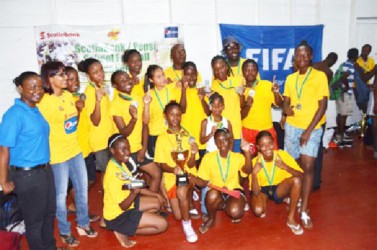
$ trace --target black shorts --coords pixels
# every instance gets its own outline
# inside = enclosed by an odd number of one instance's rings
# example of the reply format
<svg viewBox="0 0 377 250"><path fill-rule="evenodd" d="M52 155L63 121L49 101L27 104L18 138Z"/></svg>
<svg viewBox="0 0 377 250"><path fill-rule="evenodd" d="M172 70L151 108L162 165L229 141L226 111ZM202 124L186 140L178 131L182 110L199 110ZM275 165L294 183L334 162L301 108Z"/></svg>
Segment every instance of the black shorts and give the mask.
<svg viewBox="0 0 377 250"><path fill-rule="evenodd" d="M138 152L134 153L133 152L129 158L133 160L128 160L130 161L126 163L126 165L129 171L134 175L138 172L138 168L142 168L141 167L150 163L153 162L152 160L146 157L143 158L145 159L141 162L138 162L137 159Z"/></svg>
<svg viewBox="0 0 377 250"><path fill-rule="evenodd" d="M157 141L158 136L155 136L149 135L148 138L147 153L146 153L148 157L146 158L151 158L149 159L153 160L155 152L156 141Z"/></svg>
<svg viewBox="0 0 377 250"><path fill-rule="evenodd" d="M265 186L261 187L261 192L267 195L268 198L275 201L276 203L280 203L285 199L283 198L279 198L276 191L277 189L277 185L272 185L274 186Z"/></svg>
<svg viewBox="0 0 377 250"><path fill-rule="evenodd" d="M246 198L245 195L244 190L240 189L233 189L241 192L240 194L240 198L242 197L246 202ZM224 200L224 201L228 201L226 200L230 197L233 197L225 193L221 193L222 197Z"/></svg>
<svg viewBox="0 0 377 250"><path fill-rule="evenodd" d="M106 220L105 218L106 227L111 230L115 231L128 236L133 236L135 233L140 223L140 221L142 217L143 211L140 211L139 208L140 201L140 197L139 195L135 198L134 203L134 208L129 210L125 211L113 220Z"/></svg>

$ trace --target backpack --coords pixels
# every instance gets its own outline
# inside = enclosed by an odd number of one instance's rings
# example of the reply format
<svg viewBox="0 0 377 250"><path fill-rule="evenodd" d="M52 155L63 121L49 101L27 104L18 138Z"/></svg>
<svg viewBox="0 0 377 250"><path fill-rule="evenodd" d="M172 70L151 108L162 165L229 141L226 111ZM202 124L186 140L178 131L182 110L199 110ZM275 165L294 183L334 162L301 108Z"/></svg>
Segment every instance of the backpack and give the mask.
<svg viewBox="0 0 377 250"><path fill-rule="evenodd" d="M11 231L24 221L23 220L23 219L21 211L15 195L13 194L4 195L1 191L0 193L0 229L3 230Z"/></svg>
<svg viewBox="0 0 377 250"><path fill-rule="evenodd" d="M330 100L338 100L341 95L343 91L342 82L343 65L344 64L341 64L333 77L330 81L329 87L330 91Z"/></svg>

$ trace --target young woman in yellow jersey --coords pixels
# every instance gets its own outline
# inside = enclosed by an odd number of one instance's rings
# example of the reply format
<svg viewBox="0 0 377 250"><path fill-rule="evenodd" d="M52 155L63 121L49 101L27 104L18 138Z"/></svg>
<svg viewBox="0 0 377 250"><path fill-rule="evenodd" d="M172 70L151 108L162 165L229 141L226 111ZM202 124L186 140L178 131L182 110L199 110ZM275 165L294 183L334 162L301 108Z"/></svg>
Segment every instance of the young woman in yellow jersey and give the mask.
<svg viewBox="0 0 377 250"><path fill-rule="evenodd" d="M304 171L303 187L302 196L303 201L301 209L301 218L303 227L309 229L313 227L312 221L308 213L308 203L314 179L314 163L317 156L323 130L321 127L326 120L325 115L329 91L326 75L322 72L310 67L313 56L313 52L311 46L305 42L301 42L295 49L294 62L297 67L298 71L292 74L288 75L285 85L283 110L286 116L284 146L286 151L297 160Z"/></svg>
<svg viewBox="0 0 377 250"><path fill-rule="evenodd" d="M152 160L145 157L147 148L148 132L148 127L143 121L144 103L150 101L149 97L145 95L144 99L138 95L133 93L134 83L132 78L125 72L119 70L112 74L111 79L112 85L117 89L117 94L114 98L111 104L111 110L114 122L120 134L124 135L129 140L131 147L131 154L129 162L133 164L134 168L133 169L132 174L136 174L139 168L149 175L150 177L149 187L151 191L158 192L159 190L162 174L159 168Z"/></svg>
<svg viewBox="0 0 377 250"><path fill-rule="evenodd" d="M301 192L302 178L303 177L302 170L298 165L294 158L285 151L281 150L274 150L274 141L273 137L269 131L262 131L257 134L256 140L258 151L258 156L253 159L253 168L244 168L242 175L245 173L250 176L250 182L251 206L252 210L257 217L266 217L266 209L267 199L273 200L277 203L281 203L285 197L289 197L290 202L287 220L287 225L295 235L299 235L303 234L303 230L300 225L294 219L295 213Z"/></svg>
<svg viewBox="0 0 377 250"><path fill-rule="evenodd" d="M123 247L128 248L133 246L137 243L128 238L136 234L141 235L148 235L157 234L163 232L167 229L168 223L163 217L156 214L164 204L165 200L161 195L146 188L139 189L139 188L127 190L123 188L125 181L123 178L117 178L121 175L131 178L133 174L128 170L133 166L129 166L131 157L130 145L126 137L120 134L114 134L108 140L108 147L111 154L111 158L108 164L104 178L104 207L103 212L107 228L114 231L115 236Z"/></svg>
<svg viewBox="0 0 377 250"><path fill-rule="evenodd" d="M107 147L107 138L114 133L115 129L110 110L110 100L107 92L108 86L104 84L105 76L102 64L97 59L89 58L77 64L80 72L85 72L89 83L85 89L86 101L86 108L88 116L91 122L89 133L89 143L95 155L96 161L96 168L104 174L109 158Z"/></svg>
<svg viewBox="0 0 377 250"><path fill-rule="evenodd" d="M244 139L255 146L256 142L256 137L260 130L268 130L273 136L275 149L278 149L277 135L273 127L271 109L273 104L279 107L282 105L283 101L282 97L279 92L279 86L275 83L265 80L257 80L258 70L258 64L253 59L247 59L242 66L242 71L246 84L244 94L244 100L241 113L242 123L242 134Z"/></svg>
<svg viewBox="0 0 377 250"><path fill-rule="evenodd" d="M176 186L176 176L182 173L182 171L188 172L192 174L196 174L195 164L197 159L198 147L195 142L189 142L189 134L187 130L181 126L181 121L182 113L180 105L176 102L172 101L165 107L164 114L168 124L168 130L158 136L156 145L155 162L159 163L164 173L164 182L168 195L173 213L177 220L182 220L182 224L185 235L188 242L196 242L198 238L192 227L189 212L189 189L192 184L186 185ZM184 170L181 169L173 159L172 152L176 151L179 145L187 152L186 159L187 161L184 166ZM184 157L183 152L182 155Z"/></svg>
<svg viewBox="0 0 377 250"><path fill-rule="evenodd" d="M243 97L242 76L235 77L231 76L231 71L227 62L224 57L220 56L215 56L211 62L214 77L211 88L214 92L218 92L224 98L225 104L225 108L223 112L223 116L231 122L232 126L234 139L233 144L233 152L240 152L241 136L242 123L241 120L241 99Z"/></svg>
<svg viewBox="0 0 377 250"><path fill-rule="evenodd" d="M139 51L135 49L129 49L124 52L122 59L123 63L127 66L129 75L132 79L133 81L133 85L132 94L136 94L140 96L144 96L144 78L140 79L140 75L142 68L142 60L141 55Z"/></svg>
<svg viewBox="0 0 377 250"><path fill-rule="evenodd" d="M92 238L98 235L90 226L90 222L88 214L88 181L86 168L81 149L78 143L77 125L78 121L78 114L72 94L64 90L67 86L67 77L63 63L57 61L53 61L42 64L41 71L41 75L44 87L46 93L40 103L39 108L42 114L49 123L51 130L49 140L50 142L51 164L54 176L56 192L56 201L57 209L56 214L61 238L68 246L78 246L79 242L71 233L70 224L67 219L66 198L67 194L68 180L71 179L75 190L75 202L77 211L78 233Z"/></svg>
<svg viewBox="0 0 377 250"><path fill-rule="evenodd" d="M163 70L160 66L156 65L150 65L147 70L145 76L144 89L150 89L150 95L151 101L144 104L145 112L150 115L146 117L144 121L148 126L149 130L148 145L148 149L147 153L149 157L153 158L155 153L155 147L157 138L161 133L165 132L168 127L166 121L164 117L164 108L169 102L173 100L179 103L180 99L181 91L176 88L174 84L167 85L167 81Z"/></svg>
<svg viewBox="0 0 377 250"><path fill-rule="evenodd" d="M210 227L214 226L216 218L216 211L224 207L226 214L231 218L233 223L239 223L244 214L244 208L246 203L246 199L243 193L243 189L240 183L240 172L243 167L251 168L251 159L248 142L242 143L242 149L245 155L237 153L231 151L231 134L227 128L217 129L214 136L216 145L218 150L208 153L204 156L199 169L197 178L192 177L198 185L204 187L211 184L218 188L222 188L226 190L237 190L241 192L239 199L224 193L212 187L206 194L205 203L208 213L208 218L198 230L202 233L206 233Z"/></svg>
<svg viewBox="0 0 377 250"><path fill-rule="evenodd" d="M83 154L88 175L88 192L96 181L96 175L95 158L91 148L89 144L89 129L90 123L85 106L85 102L86 98L85 94L80 94L79 91L80 87L80 83L78 74L77 70L72 67L69 66L65 67L67 77L67 89L73 96L78 113L79 113L77 129L78 137L78 142ZM76 212L76 208L74 203L68 204L68 212ZM88 214L91 222L99 220L100 217L98 215L94 215ZM74 198L74 189L73 190L71 180L68 187L70 195Z"/></svg>

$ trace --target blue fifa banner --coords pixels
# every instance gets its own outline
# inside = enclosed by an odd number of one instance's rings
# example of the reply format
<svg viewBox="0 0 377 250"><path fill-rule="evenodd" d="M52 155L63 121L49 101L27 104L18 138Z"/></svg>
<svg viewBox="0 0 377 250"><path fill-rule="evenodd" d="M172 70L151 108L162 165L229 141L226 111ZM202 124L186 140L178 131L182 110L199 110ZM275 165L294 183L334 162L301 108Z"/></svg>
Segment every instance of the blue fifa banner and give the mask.
<svg viewBox="0 0 377 250"><path fill-rule="evenodd" d="M242 44L241 57L253 59L258 62L261 79L272 81L274 74L276 77L276 81L279 85L281 91L283 91L286 77L293 72L293 63L294 49L302 40L306 40L313 48L313 62L317 62L322 60L322 49L323 25L307 26L250 26L240 25L220 24L220 29L222 40L228 36L233 36Z"/></svg>

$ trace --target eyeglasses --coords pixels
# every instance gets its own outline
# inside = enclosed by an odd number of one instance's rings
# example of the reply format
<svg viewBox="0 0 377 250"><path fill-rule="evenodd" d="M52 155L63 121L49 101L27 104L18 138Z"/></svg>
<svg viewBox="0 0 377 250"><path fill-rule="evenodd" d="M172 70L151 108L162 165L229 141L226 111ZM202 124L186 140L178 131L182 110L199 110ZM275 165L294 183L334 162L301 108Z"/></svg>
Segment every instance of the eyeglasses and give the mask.
<svg viewBox="0 0 377 250"><path fill-rule="evenodd" d="M64 70L64 72L58 73L55 75L61 77L67 76L67 74Z"/></svg>

